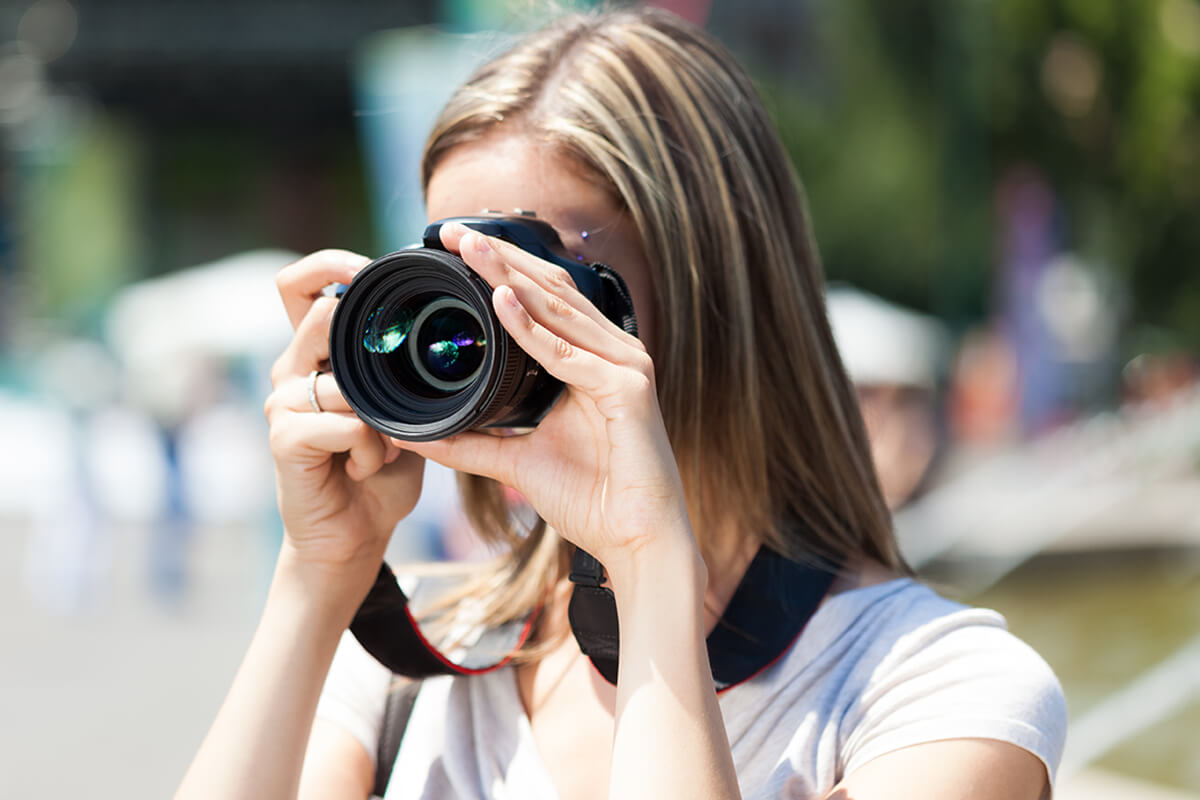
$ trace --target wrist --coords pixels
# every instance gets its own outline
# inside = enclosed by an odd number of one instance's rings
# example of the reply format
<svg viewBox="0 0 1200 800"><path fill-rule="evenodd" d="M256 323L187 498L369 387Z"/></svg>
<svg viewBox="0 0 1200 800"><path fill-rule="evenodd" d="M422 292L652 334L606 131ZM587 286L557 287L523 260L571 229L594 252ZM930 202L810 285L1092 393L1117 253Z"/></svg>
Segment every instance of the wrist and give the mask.
<svg viewBox="0 0 1200 800"><path fill-rule="evenodd" d="M640 547L605 565L610 585L613 590L623 620L628 618L629 613L647 613L655 609L685 609L694 607L702 613L704 597L707 585L707 569L689 529L686 536L658 536L652 542Z"/></svg>
<svg viewBox="0 0 1200 800"><path fill-rule="evenodd" d="M277 562L270 593L286 598L287 602L319 620L345 629L375 580L381 563L382 557L365 557L336 564L317 563L304 558L285 539Z"/></svg>

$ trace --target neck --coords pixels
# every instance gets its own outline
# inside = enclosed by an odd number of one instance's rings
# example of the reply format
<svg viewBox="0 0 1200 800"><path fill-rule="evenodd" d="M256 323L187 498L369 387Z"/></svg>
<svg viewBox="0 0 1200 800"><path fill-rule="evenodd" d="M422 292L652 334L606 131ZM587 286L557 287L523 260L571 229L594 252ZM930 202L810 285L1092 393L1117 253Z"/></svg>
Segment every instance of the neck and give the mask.
<svg viewBox="0 0 1200 800"><path fill-rule="evenodd" d="M760 545L758 539L738 530L733 520L726 520L720 524L708 527L700 540L708 574L708 580L705 597L705 630L710 633L716 625L735 592Z"/></svg>

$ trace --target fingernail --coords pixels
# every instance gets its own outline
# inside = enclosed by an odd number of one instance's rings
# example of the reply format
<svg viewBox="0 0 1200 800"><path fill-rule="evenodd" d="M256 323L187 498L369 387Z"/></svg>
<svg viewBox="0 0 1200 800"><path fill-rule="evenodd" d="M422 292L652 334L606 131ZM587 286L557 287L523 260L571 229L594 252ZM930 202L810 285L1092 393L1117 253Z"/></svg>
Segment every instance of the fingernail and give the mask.
<svg viewBox="0 0 1200 800"><path fill-rule="evenodd" d="M472 246L477 253L485 254L491 251L491 246L486 237L479 233L475 233Z"/></svg>
<svg viewBox="0 0 1200 800"><path fill-rule="evenodd" d="M521 306L519 301L514 291L508 286L501 286L502 294L502 300L512 308L520 308Z"/></svg>

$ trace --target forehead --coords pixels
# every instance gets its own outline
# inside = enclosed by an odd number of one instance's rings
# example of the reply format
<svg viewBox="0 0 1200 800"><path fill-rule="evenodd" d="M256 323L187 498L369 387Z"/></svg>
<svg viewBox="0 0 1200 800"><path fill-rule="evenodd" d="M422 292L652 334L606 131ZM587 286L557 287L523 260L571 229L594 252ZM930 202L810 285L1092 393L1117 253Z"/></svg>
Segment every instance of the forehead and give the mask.
<svg viewBox="0 0 1200 800"><path fill-rule="evenodd" d="M428 220L477 214L485 209L510 214L516 209L532 211L555 228L568 251L587 261L599 261L614 267L628 283L645 340L652 343L655 329L654 283L634 220L614 200L607 183L562 154L556 147L525 134L494 135L455 148L443 157L431 176L426 191Z"/></svg>
<svg viewBox="0 0 1200 800"><path fill-rule="evenodd" d="M428 215L431 220L450 216L475 214L485 209L506 213L519 209L535 212L566 236L576 231L598 229L622 214L604 184L549 144L525 135L493 135L457 147L444 156L432 174L426 192Z"/></svg>

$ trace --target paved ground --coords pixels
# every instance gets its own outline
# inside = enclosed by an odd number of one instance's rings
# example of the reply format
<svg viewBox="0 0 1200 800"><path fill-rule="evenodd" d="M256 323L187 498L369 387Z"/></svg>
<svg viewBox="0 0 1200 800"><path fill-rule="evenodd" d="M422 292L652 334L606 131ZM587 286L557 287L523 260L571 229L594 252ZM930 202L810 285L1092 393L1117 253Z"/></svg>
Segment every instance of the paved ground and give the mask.
<svg viewBox="0 0 1200 800"><path fill-rule="evenodd" d="M66 615L42 609L28 588L29 536L26 528L0 523L0 798L86 797L91 798L169 798L215 712L251 634L265 584L266 534L229 529L204 531L195 541L193 587L173 610L153 600L144 568L145 536L131 529L107 534L111 547L98 549L96 563L110 562L108 569L99 569L95 589L82 612ZM43 587L53 579L51 572L38 576Z"/></svg>

